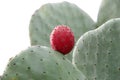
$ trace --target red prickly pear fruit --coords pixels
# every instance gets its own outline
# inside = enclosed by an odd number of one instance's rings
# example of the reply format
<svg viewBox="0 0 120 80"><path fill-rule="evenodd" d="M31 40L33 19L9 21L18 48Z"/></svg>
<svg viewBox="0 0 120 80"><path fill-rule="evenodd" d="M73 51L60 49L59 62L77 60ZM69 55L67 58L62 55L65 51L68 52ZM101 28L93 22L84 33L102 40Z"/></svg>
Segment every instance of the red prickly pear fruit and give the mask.
<svg viewBox="0 0 120 80"><path fill-rule="evenodd" d="M50 44L52 48L53 49L59 52L60 52L65 55L69 53L72 49L74 46L74 41L75 43L74 36L74 35L71 29L69 29L71 28L65 25L59 25L57 26L53 29L53 30L50 35Z"/></svg>

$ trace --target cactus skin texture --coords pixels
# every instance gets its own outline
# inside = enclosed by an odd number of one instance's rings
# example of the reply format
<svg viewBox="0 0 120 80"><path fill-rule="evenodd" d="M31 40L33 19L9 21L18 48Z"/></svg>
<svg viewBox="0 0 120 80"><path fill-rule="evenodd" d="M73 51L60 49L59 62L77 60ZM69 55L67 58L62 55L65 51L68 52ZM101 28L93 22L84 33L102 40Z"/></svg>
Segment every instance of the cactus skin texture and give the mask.
<svg viewBox="0 0 120 80"><path fill-rule="evenodd" d="M71 62L68 61L70 60L68 60L61 54L57 52L52 50L52 49L42 46L33 46L28 49L23 51L11 60L8 65L3 75L1 80L85 80L85 76L75 67L73 66Z"/></svg>
<svg viewBox="0 0 120 80"><path fill-rule="evenodd" d="M89 15L84 12L84 11L79 8L74 4L67 2L63 2L59 3L49 3L44 5L34 13L31 19L29 29L31 45L41 45L45 46L50 47L50 44L49 39L50 33L51 33L55 26L60 25L65 25L70 26L70 27L72 30L75 36L75 41L77 41L77 40L81 35L87 31L95 28L94 24L95 24L94 22ZM70 56L69 60L70 59L72 58L70 54Z"/></svg>
<svg viewBox="0 0 120 80"><path fill-rule="evenodd" d="M73 64L81 70L86 77L87 75L88 80L119 80L120 78L120 18L116 18L108 21L106 23L102 25L98 28L85 33L78 41L76 44L76 46L73 52Z"/></svg>
<svg viewBox="0 0 120 80"><path fill-rule="evenodd" d="M97 21L97 26L99 26L106 22L107 21L113 18L120 18L120 0L102 0L102 1L99 11Z"/></svg>

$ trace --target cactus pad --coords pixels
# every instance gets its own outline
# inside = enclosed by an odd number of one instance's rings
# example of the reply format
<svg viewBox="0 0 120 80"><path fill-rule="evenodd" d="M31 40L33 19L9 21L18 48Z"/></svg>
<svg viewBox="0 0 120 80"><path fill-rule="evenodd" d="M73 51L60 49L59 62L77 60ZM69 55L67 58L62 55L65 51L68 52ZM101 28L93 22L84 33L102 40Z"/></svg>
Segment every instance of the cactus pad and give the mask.
<svg viewBox="0 0 120 80"><path fill-rule="evenodd" d="M99 26L106 22L107 21L113 18L119 18L120 16L120 0L102 0L102 2L99 10L97 22L97 26Z"/></svg>
<svg viewBox="0 0 120 80"><path fill-rule="evenodd" d="M42 46L33 46L28 49L23 51L11 60L8 65L3 75L1 80L85 80L85 76L76 68L72 65L73 64L68 61L70 60L68 60L61 54L52 50L49 48Z"/></svg>
<svg viewBox="0 0 120 80"><path fill-rule="evenodd" d="M62 2L60 3L49 3L44 5L34 13L31 19L29 28L30 36L31 45L40 45L50 47L50 45L49 38L50 34L54 28L55 26L60 25L65 25L69 26L72 30L75 36L75 41L77 41L77 40L81 35L87 31L88 31L95 28L94 23L94 22L89 15L84 12L84 11L79 8L74 4L67 2ZM71 61L71 53L70 55L69 53L68 57Z"/></svg>
<svg viewBox="0 0 120 80"><path fill-rule="evenodd" d="M84 34L78 41L74 50L73 60L73 64L77 66L78 68L78 69L82 70L82 71L88 78L88 80L119 80L120 78L120 20L118 17L117 19L113 19L108 21L104 24L98 28L94 30L92 30Z"/></svg>
<svg viewBox="0 0 120 80"><path fill-rule="evenodd" d="M63 25L63 24L71 27L72 31L76 34L75 35L76 40L85 32L91 29L94 29L94 23L92 19L83 11L74 4L66 2L62 2L60 3L49 3L44 5L34 13L31 19L30 26L30 33L31 45L37 45L50 46L49 40L49 36L54 27L58 25Z"/></svg>

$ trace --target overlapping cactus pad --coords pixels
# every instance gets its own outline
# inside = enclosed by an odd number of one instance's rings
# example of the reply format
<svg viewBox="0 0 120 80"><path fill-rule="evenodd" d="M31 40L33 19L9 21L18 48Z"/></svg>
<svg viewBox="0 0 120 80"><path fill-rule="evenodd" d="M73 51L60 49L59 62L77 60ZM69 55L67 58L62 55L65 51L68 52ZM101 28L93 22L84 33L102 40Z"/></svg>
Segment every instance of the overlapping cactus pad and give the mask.
<svg viewBox="0 0 120 80"><path fill-rule="evenodd" d="M76 68L72 65L73 64L68 61L70 60L68 60L61 54L55 51L54 51L49 48L42 46L35 46L33 47L32 47L24 51L23 51L10 61L8 65L6 70L3 75L2 80L84 80L86 79L84 75Z"/></svg>
<svg viewBox="0 0 120 80"><path fill-rule="evenodd" d="M98 28L94 30L88 32L83 35L78 41L74 50L74 54L73 61L74 65L75 65L87 76L88 80L119 80L120 78L120 19L112 19L104 24Z"/></svg>
<svg viewBox="0 0 120 80"><path fill-rule="evenodd" d="M102 1L99 11L97 21L97 27L98 27L107 21L113 18L120 18L120 0L102 0Z"/></svg>

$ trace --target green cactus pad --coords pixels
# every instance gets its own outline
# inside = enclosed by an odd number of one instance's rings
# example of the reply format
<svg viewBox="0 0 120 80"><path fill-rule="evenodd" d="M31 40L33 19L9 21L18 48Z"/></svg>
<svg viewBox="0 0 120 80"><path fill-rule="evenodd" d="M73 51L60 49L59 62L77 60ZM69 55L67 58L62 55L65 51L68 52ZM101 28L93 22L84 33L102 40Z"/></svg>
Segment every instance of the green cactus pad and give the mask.
<svg viewBox="0 0 120 80"><path fill-rule="evenodd" d="M99 10L97 22L97 26L99 26L106 22L108 20L114 18L119 18L120 16L120 0L102 0L102 2Z"/></svg>
<svg viewBox="0 0 120 80"><path fill-rule="evenodd" d="M73 64L79 68L88 78L88 80L119 80L120 78L120 18L118 19L119 18L110 20L98 28L94 30L92 30L86 33L80 38L76 44L73 55Z"/></svg>
<svg viewBox="0 0 120 80"><path fill-rule="evenodd" d="M94 22L84 11L79 8L74 4L67 2L62 2L60 3L49 3L44 5L34 13L31 19L29 28L30 34L31 45L41 45L50 47L49 38L50 34L55 26L60 25L66 25L70 27L74 33L75 37L75 41L85 32L89 30L94 29L95 25L94 27Z"/></svg>
<svg viewBox="0 0 120 80"><path fill-rule="evenodd" d="M64 24L65 25L70 26L73 31L75 35L76 40L85 32L89 30L94 28L93 24L94 24L93 20L84 12L75 5L67 2L64 2L60 3L49 3L44 5L34 13L31 19L30 26L30 33L31 45L36 45L40 44L38 45L50 46L49 41L49 36L55 26Z"/></svg>
<svg viewBox="0 0 120 80"><path fill-rule="evenodd" d="M85 80L85 76L75 67L68 61L70 60L68 60L61 54L57 52L52 50L49 48L42 46L33 46L35 47L31 47L28 49L23 51L11 60L7 66L7 67L3 75L1 80Z"/></svg>

